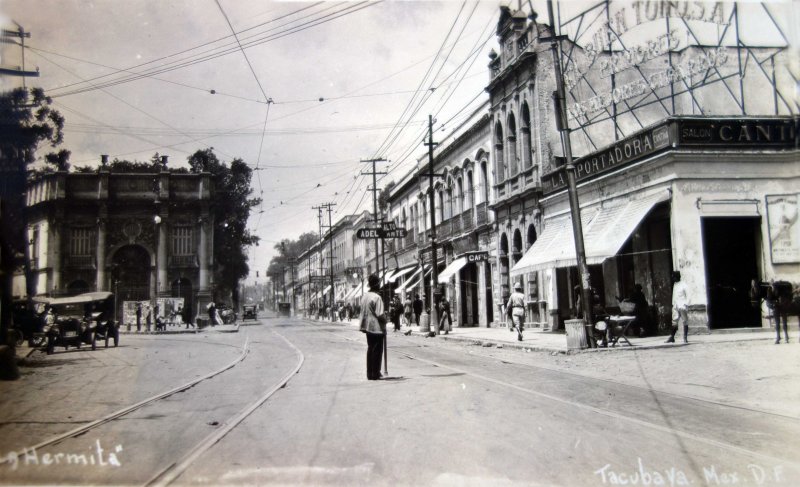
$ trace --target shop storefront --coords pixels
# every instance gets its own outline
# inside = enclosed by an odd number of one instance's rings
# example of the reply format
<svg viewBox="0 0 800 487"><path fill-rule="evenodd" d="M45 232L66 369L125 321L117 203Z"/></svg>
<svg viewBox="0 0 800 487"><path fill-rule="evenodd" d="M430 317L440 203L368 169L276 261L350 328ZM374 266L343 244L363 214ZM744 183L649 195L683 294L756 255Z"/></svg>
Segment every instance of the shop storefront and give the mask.
<svg viewBox="0 0 800 487"><path fill-rule="evenodd" d="M641 285L650 306L649 334L668 331L671 312L671 271L679 270L690 291L690 327L695 333L724 328L769 326L760 309L752 307L747 293L752 279L800 281L800 233L797 221L800 186L797 139L798 119L789 117L741 118L670 118L575 161L579 197L590 283L602 307L617 312L620 297L630 296L636 283ZM536 272L552 327L558 327L575 314L576 259L564 168L543 176L543 223L538 239L511 270L511 277Z"/></svg>

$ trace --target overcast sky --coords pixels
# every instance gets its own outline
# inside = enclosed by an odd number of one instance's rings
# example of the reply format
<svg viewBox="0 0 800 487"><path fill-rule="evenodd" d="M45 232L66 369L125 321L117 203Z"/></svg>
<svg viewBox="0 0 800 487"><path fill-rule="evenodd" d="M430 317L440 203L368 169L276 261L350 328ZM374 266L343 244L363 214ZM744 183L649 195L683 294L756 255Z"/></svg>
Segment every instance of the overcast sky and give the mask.
<svg viewBox="0 0 800 487"><path fill-rule="evenodd" d="M377 156L388 158L393 171L382 183L405 175L425 148L421 144L428 114L436 114L437 128L447 121L454 125L486 99L488 53L495 44L494 35L500 3L492 1L386 2L279 2L216 0L167 1L3 0L0 4L7 25L14 20L31 33L25 57L26 68L38 67L41 76L27 82L45 88L67 120L64 147L72 151L72 166L97 164L101 153L120 158L146 160L156 152L170 156L170 164L184 164L189 153L211 146L224 162L239 157L256 169L253 194L265 200L251 220L251 227L262 239L261 245L250 252L252 274L267 267L275 241L318 229L314 204L337 202L337 218L367 204L365 178L357 176L366 166L358 161ZM19 53L6 47L3 61L14 65ZM421 106L414 91L430 89L435 89ZM234 29L245 47L246 59L231 34ZM399 121L403 129L396 141L392 129ZM147 73L131 81L132 73Z"/></svg>

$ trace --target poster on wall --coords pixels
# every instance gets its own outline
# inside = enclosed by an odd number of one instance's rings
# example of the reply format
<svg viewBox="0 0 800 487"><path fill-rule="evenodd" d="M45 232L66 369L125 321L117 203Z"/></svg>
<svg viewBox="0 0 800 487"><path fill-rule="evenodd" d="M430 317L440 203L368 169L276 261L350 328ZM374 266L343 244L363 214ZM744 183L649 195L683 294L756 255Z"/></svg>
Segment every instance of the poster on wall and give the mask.
<svg viewBox="0 0 800 487"><path fill-rule="evenodd" d="M166 321L170 323L182 321L182 316L184 304L184 298L180 297L166 297L164 298L157 298L158 310L158 316Z"/></svg>
<svg viewBox="0 0 800 487"><path fill-rule="evenodd" d="M771 259L773 264L795 263L800 262L800 226L798 222L798 215L800 211L800 194L789 194L785 195L766 195L767 214Z"/></svg>
<svg viewBox="0 0 800 487"><path fill-rule="evenodd" d="M146 317L150 309L150 301L123 301L123 317L122 324L128 327L136 327L136 313L137 305L141 304L141 320L140 324L143 329L146 325Z"/></svg>

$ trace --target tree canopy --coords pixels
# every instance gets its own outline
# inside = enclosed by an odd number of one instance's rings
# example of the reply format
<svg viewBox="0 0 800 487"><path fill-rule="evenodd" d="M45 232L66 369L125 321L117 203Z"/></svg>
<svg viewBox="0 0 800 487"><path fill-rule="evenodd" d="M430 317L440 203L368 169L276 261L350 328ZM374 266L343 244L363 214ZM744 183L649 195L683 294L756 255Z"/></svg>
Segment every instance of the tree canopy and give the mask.
<svg viewBox="0 0 800 487"><path fill-rule="evenodd" d="M214 270L215 292L220 296L231 296L235 304L239 302L238 289L238 282L249 274L248 257L246 251L247 247L258 244L259 238L251 233L246 225L252 208L260 204L260 198L250 198L252 191L250 185L253 171L242 159L236 158L231 161L230 166L219 161L212 148L197 151L187 158L190 168L195 172L210 172L214 184L216 196L212 211L214 218Z"/></svg>
<svg viewBox="0 0 800 487"><path fill-rule="evenodd" d="M319 241L319 235L314 232L307 232L300 235L297 240L285 239L275 244L274 249L278 251L278 255L274 256L271 260L267 270L267 275L275 282L281 282L282 276L284 269L288 267L290 258L297 258Z"/></svg>

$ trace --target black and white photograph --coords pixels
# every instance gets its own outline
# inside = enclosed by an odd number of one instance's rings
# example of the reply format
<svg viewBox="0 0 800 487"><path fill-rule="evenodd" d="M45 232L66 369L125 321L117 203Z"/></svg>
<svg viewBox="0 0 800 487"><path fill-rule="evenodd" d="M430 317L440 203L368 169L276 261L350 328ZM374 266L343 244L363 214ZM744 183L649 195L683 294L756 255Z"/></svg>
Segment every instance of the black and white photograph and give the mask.
<svg viewBox="0 0 800 487"><path fill-rule="evenodd" d="M800 4L795 0L322 0L0 0L0 486L365 486L502 487L643 486L800 486Z"/></svg>

